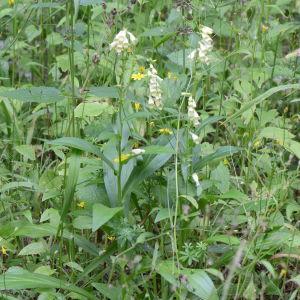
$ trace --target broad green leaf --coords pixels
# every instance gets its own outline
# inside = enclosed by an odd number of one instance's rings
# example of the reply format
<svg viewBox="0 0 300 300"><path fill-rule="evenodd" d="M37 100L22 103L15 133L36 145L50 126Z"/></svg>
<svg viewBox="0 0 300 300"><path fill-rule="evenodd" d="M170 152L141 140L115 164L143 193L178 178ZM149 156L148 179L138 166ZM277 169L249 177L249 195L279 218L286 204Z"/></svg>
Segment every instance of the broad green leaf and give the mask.
<svg viewBox="0 0 300 300"><path fill-rule="evenodd" d="M63 265L67 266L70 267L70 268L80 272L83 272L84 271L82 267L77 263L73 261L69 262L68 262Z"/></svg>
<svg viewBox="0 0 300 300"><path fill-rule="evenodd" d="M50 276L54 274L55 274L56 271L53 269L51 269L51 267L47 265L43 266L41 266L35 269L34 272L34 273Z"/></svg>
<svg viewBox="0 0 300 300"><path fill-rule="evenodd" d="M20 145L15 147L16 151L20 153L20 154L24 156L24 158L31 160L35 160L35 151L33 146L29 145Z"/></svg>
<svg viewBox="0 0 300 300"><path fill-rule="evenodd" d="M175 154L175 150L167 146L152 145L150 146L146 146L142 148L145 150L145 154Z"/></svg>
<svg viewBox="0 0 300 300"><path fill-rule="evenodd" d="M92 218L89 216L77 216L73 221L73 227L77 229L91 229L92 227Z"/></svg>
<svg viewBox="0 0 300 300"><path fill-rule="evenodd" d="M36 243L32 243L26 246L19 252L19 256L30 255L34 255L41 254L47 251L43 242L34 242Z"/></svg>
<svg viewBox="0 0 300 300"><path fill-rule="evenodd" d="M219 148L215 151L215 152L204 157L199 160L194 166L194 170L197 171L204 167L206 165L217 160L219 160L226 157L227 156L229 156L241 151L243 149L242 148L231 146L223 146Z"/></svg>
<svg viewBox="0 0 300 300"><path fill-rule="evenodd" d="M57 89L53 87L32 87L30 88L22 88L14 90L1 90L0 93L0 97L6 97L10 99L13 99L24 102L50 103L61 101L64 99L64 98L60 91Z"/></svg>
<svg viewBox="0 0 300 300"><path fill-rule="evenodd" d="M163 153L165 154L159 154L153 157L151 156L144 160L143 163L135 167L127 181L123 189L123 198L129 194L132 190L135 187L144 180L150 176L157 170L159 169L171 158L172 154L168 153ZM165 145L165 147L167 147L171 150L173 150L174 145L175 141L175 137L172 140Z"/></svg>
<svg viewBox="0 0 300 300"><path fill-rule="evenodd" d="M194 269L186 269L188 268L181 269L177 269L175 265L172 261L162 261L157 267L157 272L166 280L170 283L175 286L179 285L183 288L186 289L203 300L215 300L219 299L217 293L217 291L211 279L204 270ZM180 275L186 276L186 282L179 283L179 279Z"/></svg>
<svg viewBox="0 0 300 300"><path fill-rule="evenodd" d="M197 209L198 209L198 204L195 198L189 195L180 195L179 197L183 198L187 200Z"/></svg>
<svg viewBox="0 0 300 300"><path fill-rule="evenodd" d="M228 192L230 184L230 174L228 168L222 163L220 163L217 168L212 171L211 174L211 180L213 180L215 185L221 193L223 193Z"/></svg>
<svg viewBox="0 0 300 300"><path fill-rule="evenodd" d="M218 235L214 235L208 238L207 241L208 243L212 243L219 242L230 245L238 245L240 244L240 240L237 237L228 235L216 234Z"/></svg>
<svg viewBox="0 0 300 300"><path fill-rule="evenodd" d="M96 146L82 139L73 137L62 137L64 138L55 139L57 140L48 141L49 144L58 145L62 146L69 147L83 151L94 154L95 155L99 157L109 166L114 170L114 167L112 163L104 156L99 147Z"/></svg>
<svg viewBox="0 0 300 300"><path fill-rule="evenodd" d="M101 204L94 204L93 208L92 227L93 232L97 230L111 219L119 212L123 209L121 207L117 207L111 208L105 206Z"/></svg>
<svg viewBox="0 0 300 300"><path fill-rule="evenodd" d="M294 135L287 130L281 128L273 127L266 127L262 129L259 135L259 138L267 138L277 140L281 142L282 143L284 143L284 141L294 138Z"/></svg>
<svg viewBox="0 0 300 300"><path fill-rule="evenodd" d="M2 192L8 191L12 189L24 188L30 190L38 190L38 185L34 184L36 183L28 182L11 182L6 184L5 184L1 187L0 192L4 193Z"/></svg>
<svg viewBox="0 0 300 300"><path fill-rule="evenodd" d="M119 98L119 96L118 89L115 87L111 87L103 86L101 87L90 87L89 92L94 95L98 97L107 98Z"/></svg>
<svg viewBox="0 0 300 300"><path fill-rule="evenodd" d="M95 117L100 115L105 112L106 113L112 114L114 111L113 106L112 106L107 103L102 103L94 102L92 103L81 103L75 108L74 113L75 117L79 118L90 117Z"/></svg>
<svg viewBox="0 0 300 300"><path fill-rule="evenodd" d="M48 288L61 289L79 294L83 296L87 299L96 300L97 298L85 290L63 281L62 279L58 279L48 276L40 274L35 273L31 273L21 268L16 267L10 269L4 274L0 276L0 290L12 290L35 289Z"/></svg>
<svg viewBox="0 0 300 300"><path fill-rule="evenodd" d="M115 287L115 286L110 287L106 284L100 283L92 283L92 284L100 293L106 297L111 300L121 300L122 298L122 288L119 286Z"/></svg>
<svg viewBox="0 0 300 300"><path fill-rule="evenodd" d="M167 208L160 208L157 214L154 222L157 223L163 220L168 219L174 216L174 212L171 210Z"/></svg>

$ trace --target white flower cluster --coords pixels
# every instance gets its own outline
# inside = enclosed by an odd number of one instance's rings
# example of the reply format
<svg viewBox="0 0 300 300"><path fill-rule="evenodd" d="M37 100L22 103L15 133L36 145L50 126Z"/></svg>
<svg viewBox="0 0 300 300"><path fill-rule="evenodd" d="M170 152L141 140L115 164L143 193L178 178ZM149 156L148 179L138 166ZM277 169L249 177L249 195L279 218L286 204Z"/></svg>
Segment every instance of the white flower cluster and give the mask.
<svg viewBox="0 0 300 300"><path fill-rule="evenodd" d="M196 107L196 103L192 96L190 96L188 100L188 116L189 120L193 123L193 126L198 126L200 123L200 117L195 109Z"/></svg>
<svg viewBox="0 0 300 300"><path fill-rule="evenodd" d="M117 54L121 54L124 50L128 50L132 44L133 46L137 41L137 40L132 33L130 33L127 29L123 29L116 35L113 41L110 45L110 49L114 49L117 53Z"/></svg>
<svg viewBox="0 0 300 300"><path fill-rule="evenodd" d="M162 101L161 103L162 96L162 92L160 86L160 82L163 80L157 75L157 71L152 64L150 64L150 68L148 72L148 75L150 79L149 82L149 92L150 90L149 96L148 103L150 106L154 106L160 109L162 108Z"/></svg>
<svg viewBox="0 0 300 300"><path fill-rule="evenodd" d="M131 151L133 155L140 155L145 153L145 150L143 149L138 149L140 148L136 149L132 149Z"/></svg>
<svg viewBox="0 0 300 300"><path fill-rule="evenodd" d="M192 51L188 57L189 59L194 60L198 60L206 64L209 64L209 60L208 53L212 50L213 46L213 41L210 35L214 32L213 31L210 27L203 26L202 29L201 33L202 39L198 44L198 48Z"/></svg>

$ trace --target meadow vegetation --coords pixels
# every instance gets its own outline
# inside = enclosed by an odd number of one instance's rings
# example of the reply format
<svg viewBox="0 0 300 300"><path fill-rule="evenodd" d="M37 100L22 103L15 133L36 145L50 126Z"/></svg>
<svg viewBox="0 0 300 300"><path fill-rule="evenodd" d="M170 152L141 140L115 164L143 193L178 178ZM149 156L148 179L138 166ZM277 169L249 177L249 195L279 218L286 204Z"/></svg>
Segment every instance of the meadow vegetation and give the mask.
<svg viewBox="0 0 300 300"><path fill-rule="evenodd" d="M300 144L300 65L300 0L123 0L113 1L91 0L0 0L0 289L1 299L36 299L40 300L69 299L196 299L211 300L300 299L300 178L299 174Z"/></svg>

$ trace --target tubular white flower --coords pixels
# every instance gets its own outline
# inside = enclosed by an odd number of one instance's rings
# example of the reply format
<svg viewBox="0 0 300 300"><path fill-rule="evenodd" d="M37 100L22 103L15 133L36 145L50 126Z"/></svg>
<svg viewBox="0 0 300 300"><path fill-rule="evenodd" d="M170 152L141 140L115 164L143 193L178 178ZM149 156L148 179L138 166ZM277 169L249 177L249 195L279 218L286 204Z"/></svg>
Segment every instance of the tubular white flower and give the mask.
<svg viewBox="0 0 300 300"><path fill-rule="evenodd" d="M150 79L149 84L149 94L148 103L150 106L154 106L160 109L162 108L162 104L161 100L162 96L162 92L160 86L160 82L163 80L157 75L157 71L152 64L150 64L150 68L148 72L148 75Z"/></svg>
<svg viewBox="0 0 300 300"><path fill-rule="evenodd" d="M190 134L194 143L196 144L200 144L200 137L192 132L190 132Z"/></svg>
<svg viewBox="0 0 300 300"><path fill-rule="evenodd" d="M208 55L211 50L212 50L213 46L213 41L210 35L214 32L213 31L210 27L203 26L202 29L201 34L202 40L198 42L198 48L194 50L189 54L188 58L191 60L198 60L206 64L209 64L209 59Z"/></svg>
<svg viewBox="0 0 300 300"><path fill-rule="evenodd" d="M131 152L135 155L139 155L145 153L145 150L143 149L132 149Z"/></svg>
<svg viewBox="0 0 300 300"><path fill-rule="evenodd" d="M193 99L191 95L188 100L188 116L189 120L193 123L193 126L198 126L200 123L200 117L196 111L195 109L196 107L196 103L194 99Z"/></svg>
<svg viewBox="0 0 300 300"><path fill-rule="evenodd" d="M199 178L197 174L198 173L193 173L192 176L192 178L195 183L196 187L200 186Z"/></svg>
<svg viewBox="0 0 300 300"><path fill-rule="evenodd" d="M116 35L113 41L110 45L110 49L114 49L117 53L118 54L120 54L125 50L129 49L130 46L135 44L137 41L137 40L132 33L130 33L127 29L123 29Z"/></svg>

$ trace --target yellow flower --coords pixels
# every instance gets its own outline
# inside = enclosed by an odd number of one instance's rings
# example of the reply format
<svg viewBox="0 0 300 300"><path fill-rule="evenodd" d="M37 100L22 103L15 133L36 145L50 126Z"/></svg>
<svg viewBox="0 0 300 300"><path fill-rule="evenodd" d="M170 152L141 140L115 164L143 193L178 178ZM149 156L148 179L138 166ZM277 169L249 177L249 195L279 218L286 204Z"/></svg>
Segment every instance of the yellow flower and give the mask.
<svg viewBox="0 0 300 300"><path fill-rule="evenodd" d="M120 163L120 162L122 163L128 160L131 156L131 154L121 154L120 160L119 161L119 157L118 157L114 159L113 160L114 163Z"/></svg>
<svg viewBox="0 0 300 300"><path fill-rule="evenodd" d="M138 111L141 109L141 104L139 102L135 102L134 104L134 108L137 112Z"/></svg>
<svg viewBox="0 0 300 300"><path fill-rule="evenodd" d="M5 246L1 246L1 251L3 255L7 255L7 248Z"/></svg>
<svg viewBox="0 0 300 300"><path fill-rule="evenodd" d="M177 80L178 79L172 72L168 72L167 75L168 78L173 80Z"/></svg>
<svg viewBox="0 0 300 300"><path fill-rule="evenodd" d="M262 141L259 140L255 141L253 145L255 147L253 148L257 148L260 147L261 143L261 142Z"/></svg>
<svg viewBox="0 0 300 300"><path fill-rule="evenodd" d="M159 133L167 135L171 135L172 133L172 131L168 128L161 128L160 130L159 128Z"/></svg>
<svg viewBox="0 0 300 300"><path fill-rule="evenodd" d="M137 74L132 74L131 78L134 80L140 80L144 78L146 76L144 74L140 73L135 73Z"/></svg>
<svg viewBox="0 0 300 300"><path fill-rule="evenodd" d="M86 203L84 202L86 201L82 201L78 203L77 202L77 207L82 208L82 209L85 208Z"/></svg>
<svg viewBox="0 0 300 300"><path fill-rule="evenodd" d="M145 67L144 66L140 66L138 69L140 73L144 74L145 72Z"/></svg>
<svg viewBox="0 0 300 300"><path fill-rule="evenodd" d="M8 0L9 7L10 5L11 7L14 6L15 2L15 0Z"/></svg>
<svg viewBox="0 0 300 300"><path fill-rule="evenodd" d="M264 33L268 31L269 27L263 24L262 24L261 28L263 33Z"/></svg>
<svg viewBox="0 0 300 300"><path fill-rule="evenodd" d="M155 125L155 124L152 120L149 124L152 129Z"/></svg>
<svg viewBox="0 0 300 300"><path fill-rule="evenodd" d="M286 276L287 272L287 270L286 269L282 269L279 276L281 278Z"/></svg>
<svg viewBox="0 0 300 300"><path fill-rule="evenodd" d="M117 238L115 236L107 235L107 239L111 241L113 241Z"/></svg>
<svg viewBox="0 0 300 300"><path fill-rule="evenodd" d="M277 144L281 145L282 147L284 145L284 141L280 140L276 140Z"/></svg>
<svg viewBox="0 0 300 300"><path fill-rule="evenodd" d="M225 158L223 161L224 165L229 165L229 161Z"/></svg>

